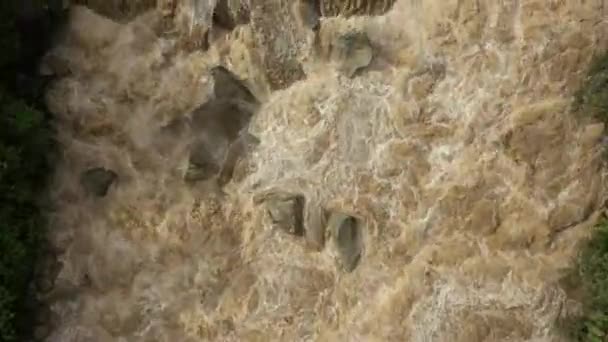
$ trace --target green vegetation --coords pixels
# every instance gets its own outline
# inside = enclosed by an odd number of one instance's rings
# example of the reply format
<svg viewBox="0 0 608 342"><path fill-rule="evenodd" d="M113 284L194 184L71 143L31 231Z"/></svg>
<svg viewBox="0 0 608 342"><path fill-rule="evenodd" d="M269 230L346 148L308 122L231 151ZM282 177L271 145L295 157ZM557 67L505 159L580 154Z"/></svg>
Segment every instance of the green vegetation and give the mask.
<svg viewBox="0 0 608 342"><path fill-rule="evenodd" d="M563 324L575 341L588 342L597 342L608 341L608 220L604 219L596 225L591 238L582 249L577 262L575 272L568 276L566 282L570 283L568 287L577 289L583 303L583 315ZM595 58L588 72L588 76L575 96L574 108L580 115L601 121L608 125L608 53ZM604 155L608 158L608 150Z"/></svg>
<svg viewBox="0 0 608 342"><path fill-rule="evenodd" d="M595 58L589 70L588 75L581 88L575 95L575 99L574 106L576 110L586 115L590 115L608 124L608 53Z"/></svg>
<svg viewBox="0 0 608 342"><path fill-rule="evenodd" d="M38 205L50 169L47 159L51 146L51 135L42 105L33 97L29 98L24 97L23 83L17 81L20 72L22 79L27 74L23 66L35 59L23 59L23 52L25 48L16 26L16 2L2 1L0 5L0 47L3 51L0 55L0 293L0 341L18 341L32 326L25 322L28 316L24 304L28 295L27 290L32 277L36 253L42 239L45 223ZM40 89L33 91L26 89L29 94L40 97Z"/></svg>
<svg viewBox="0 0 608 342"><path fill-rule="evenodd" d="M583 249L579 258L577 266L576 274L570 275L571 279L575 279L579 282L578 286L580 291L583 295L584 315L569 323L568 328L570 333L575 341L588 342L600 342L605 341L608 336L608 221L604 220L596 226L592 237Z"/></svg>
<svg viewBox="0 0 608 342"><path fill-rule="evenodd" d="M1 257L0 262L0 341L10 341L15 338L16 324L31 276L35 258L35 252L43 232L44 222L37 205L48 171L48 167L45 155L50 146L49 133L45 126L42 114L21 101L0 90L0 253Z"/></svg>

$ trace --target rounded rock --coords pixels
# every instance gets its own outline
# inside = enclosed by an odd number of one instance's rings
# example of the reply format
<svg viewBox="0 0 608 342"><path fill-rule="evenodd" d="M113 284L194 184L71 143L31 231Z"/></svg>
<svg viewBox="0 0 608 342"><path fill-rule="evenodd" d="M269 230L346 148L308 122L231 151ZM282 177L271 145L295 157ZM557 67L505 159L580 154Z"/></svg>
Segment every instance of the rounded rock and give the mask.
<svg viewBox="0 0 608 342"><path fill-rule="evenodd" d="M362 237L361 224L359 220L352 216L341 213L333 213L329 219L328 228L334 242L335 247L338 253L338 259L339 265L345 272L351 272L355 269L359 262L361 257L363 245Z"/></svg>

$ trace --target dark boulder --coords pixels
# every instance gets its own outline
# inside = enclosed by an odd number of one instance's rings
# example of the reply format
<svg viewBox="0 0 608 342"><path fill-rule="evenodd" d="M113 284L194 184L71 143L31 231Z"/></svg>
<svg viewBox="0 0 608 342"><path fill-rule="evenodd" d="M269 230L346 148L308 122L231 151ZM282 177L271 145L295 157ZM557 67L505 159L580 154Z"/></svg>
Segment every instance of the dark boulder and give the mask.
<svg viewBox="0 0 608 342"><path fill-rule="evenodd" d="M301 237L305 235L304 218L305 197L299 194L295 194L278 190L274 190L254 196L254 203L264 203L267 213L274 227L293 235Z"/></svg>
<svg viewBox="0 0 608 342"><path fill-rule="evenodd" d="M118 175L114 171L103 168L93 168L89 169L82 173L80 181L82 186L87 193L99 197L104 197L107 193L111 185L118 179Z"/></svg>
<svg viewBox="0 0 608 342"><path fill-rule="evenodd" d="M191 181L207 180L219 175L219 183L223 185L230 180L235 166L258 142L256 138L246 132L251 118L259 106L259 102L252 93L232 72L221 66L217 66L210 70L214 83L214 97L193 111L190 116L190 131L195 142L192 146L186 180Z"/></svg>
<svg viewBox="0 0 608 342"><path fill-rule="evenodd" d="M249 155L260 142L258 138L244 131L230 146L223 161L218 181L220 186L222 186L232 180L238 163Z"/></svg>
<svg viewBox="0 0 608 342"><path fill-rule="evenodd" d="M237 25L247 24L250 20L249 10L244 1L236 0L218 0L214 9L213 18L213 24L227 30L233 30Z"/></svg>
<svg viewBox="0 0 608 342"><path fill-rule="evenodd" d="M233 141L237 138L239 133L247 126L253 114L249 109L232 101L216 100L212 100L197 108L191 116L191 127L194 134L198 136L207 134L220 135L226 140Z"/></svg>
<svg viewBox="0 0 608 342"><path fill-rule="evenodd" d="M224 67L222 66L217 66L209 70L214 81L214 94L217 100L222 100L241 101L246 103L257 104L258 102L256 98L244 83L233 73Z"/></svg>
<svg viewBox="0 0 608 342"><path fill-rule="evenodd" d="M218 148L215 145L215 156L212 150L214 147L205 141L199 140L192 145L190 152L188 169L184 180L191 182L202 181L209 179L220 173L221 168L221 160L216 156Z"/></svg>
<svg viewBox="0 0 608 342"><path fill-rule="evenodd" d="M347 272L352 272L358 264L361 256L363 245L361 223L357 218L341 213L333 213L330 218L328 224L328 228L333 238L335 247L338 253L338 261L341 268Z"/></svg>

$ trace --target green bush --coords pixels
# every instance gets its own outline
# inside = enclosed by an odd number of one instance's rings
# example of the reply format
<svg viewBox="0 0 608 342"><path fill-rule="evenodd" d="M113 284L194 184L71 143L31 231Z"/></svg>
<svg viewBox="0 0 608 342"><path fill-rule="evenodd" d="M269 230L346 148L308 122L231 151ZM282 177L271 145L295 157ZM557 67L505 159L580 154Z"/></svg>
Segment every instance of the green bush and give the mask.
<svg viewBox="0 0 608 342"><path fill-rule="evenodd" d="M562 322L575 341L588 342L595 342L608 341L608 221L604 220L596 225L592 237L583 248L577 261L577 266L574 272L568 276L569 282L582 294L583 306L583 316L575 318L567 322ZM580 89L575 95L574 108L582 118L589 117L593 120L599 120L608 125L608 52L595 58ZM605 149L605 155L608 159L608 150Z"/></svg>
<svg viewBox="0 0 608 342"><path fill-rule="evenodd" d="M39 200L44 192L44 187L49 171L48 156L51 146L51 134L40 103L36 103L34 99L24 99L16 95L25 91L18 88L17 73L26 71L16 69L26 65L20 55L22 48L16 28L16 6L20 2L0 1L0 47L3 51L0 55L0 290L0 342L21 340L31 330L24 304L28 295L27 290L32 277L36 254L44 233L44 220L38 205ZM30 69L35 70L35 64Z"/></svg>
<svg viewBox="0 0 608 342"><path fill-rule="evenodd" d="M608 335L608 221L604 220L595 227L592 238L588 242L581 252L577 265L577 272L576 277L580 282L579 286L584 296L583 300L584 306L584 315L571 322L570 331L576 341L589 342L603 342Z"/></svg>
<svg viewBox="0 0 608 342"><path fill-rule="evenodd" d="M37 201L41 196L48 169L46 154L50 146L50 135L41 113L31 108L21 101L8 96L5 91L0 90L0 253L1 257L0 262L0 341L11 341L15 339L17 331L16 325L20 319L22 308L35 259L35 253L43 233L44 222L37 205Z"/></svg>
<svg viewBox="0 0 608 342"><path fill-rule="evenodd" d="M594 59L588 72L588 75L579 91L575 95L574 108L583 114L592 116L600 120L605 123L608 123L608 54L603 54Z"/></svg>

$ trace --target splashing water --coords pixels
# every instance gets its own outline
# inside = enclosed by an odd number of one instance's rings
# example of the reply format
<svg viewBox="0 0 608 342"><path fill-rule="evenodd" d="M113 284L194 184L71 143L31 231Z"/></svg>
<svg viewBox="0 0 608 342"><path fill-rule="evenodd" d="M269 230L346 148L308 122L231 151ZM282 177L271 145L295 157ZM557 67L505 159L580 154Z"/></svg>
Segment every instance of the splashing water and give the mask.
<svg viewBox="0 0 608 342"><path fill-rule="evenodd" d="M603 133L573 116L568 105L593 54L603 50L608 27L602 2L527 0L500 1L446 0L415 1L398 0L389 12L379 16L322 18L320 40L325 42L354 29L367 33L375 51L372 64L353 78L343 77L328 61L312 53L310 34L289 26L275 50L296 54L306 75L277 90L268 83L263 62L269 51L255 40L262 27L254 20L213 41L208 51L182 52L177 35L158 34L159 13L147 12L126 23L116 23L82 7L74 7L64 41L51 52L65 63L71 74L57 81L47 94L48 105L58 118L58 136L64 152L52 192L56 204L50 237L63 265L51 293L44 297L58 318L51 341L560 341L555 321L578 307L558 284L564 267L570 265L578 244L596 220L606 192L598 142ZM183 182L191 139L162 129L209 99L214 89L208 69L222 63L244 80L262 102L248 130L261 141L223 190ZM300 193L328 208L355 215L365 221L364 249L359 266L350 274L335 268L333 249L313 250L299 240L271 229L263 209L251 201L254 194L271 186ZM104 198L87 197L78 183L80 174L89 167L106 167L120 176ZM211 21L209 1L196 8L198 21Z"/></svg>

